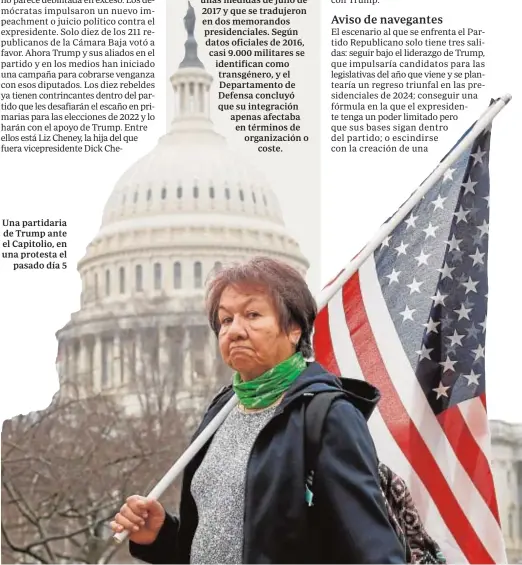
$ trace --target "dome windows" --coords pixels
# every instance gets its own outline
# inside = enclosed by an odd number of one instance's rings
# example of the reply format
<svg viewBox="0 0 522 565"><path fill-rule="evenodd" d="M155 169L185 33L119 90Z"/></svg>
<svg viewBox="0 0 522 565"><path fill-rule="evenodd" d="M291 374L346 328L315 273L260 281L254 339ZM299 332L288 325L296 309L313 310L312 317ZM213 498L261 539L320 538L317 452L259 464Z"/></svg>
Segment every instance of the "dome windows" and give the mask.
<svg viewBox="0 0 522 565"><path fill-rule="evenodd" d="M134 193L133 202L136 203L137 203L138 199L138 191L137 191L135 192Z"/></svg>
<svg viewBox="0 0 522 565"><path fill-rule="evenodd" d="M194 263L194 284L195 288L199 289L202 288L203 284L202 267L202 263L198 261Z"/></svg>
<svg viewBox="0 0 522 565"><path fill-rule="evenodd" d="M256 197L255 192L252 191L252 199L254 204L256 204Z"/></svg>
<svg viewBox="0 0 522 565"><path fill-rule="evenodd" d="M125 292L125 268L120 266L119 271L119 290L120 294L124 294Z"/></svg>
<svg viewBox="0 0 522 565"><path fill-rule="evenodd" d="M135 270L135 287L136 291L140 292L143 291L143 269L141 265L136 265Z"/></svg>
<svg viewBox="0 0 522 565"><path fill-rule="evenodd" d="M267 199L265 194L263 194L263 202L265 206L269 206L268 205Z"/></svg>
<svg viewBox="0 0 522 565"><path fill-rule="evenodd" d="M147 192L147 196L146 197L147 201L150 201L152 198L152 190L149 188Z"/></svg>
<svg viewBox="0 0 522 565"><path fill-rule="evenodd" d="M241 202L245 201L244 200L244 191L241 189L239 189L239 197Z"/></svg>
<svg viewBox="0 0 522 565"><path fill-rule="evenodd" d="M164 186L161 191L161 199L164 200L166 199L167 193L167 188Z"/></svg>
<svg viewBox="0 0 522 565"><path fill-rule="evenodd" d="M199 188L197 184L196 183L193 187L193 196L195 199L199 198Z"/></svg>
<svg viewBox="0 0 522 565"><path fill-rule="evenodd" d="M172 284L170 277L164 273L164 264L159 260L148 265L138 264L133 267L121 266L115 266L114 269L106 268L102 269L100 273L92 273L92 285L89 290L90 298L86 298L87 301L96 301L101 298L122 296L129 292L165 291L165 282L171 283L174 290L181 290L183 286L182 274L183 268L183 260L177 260L172 263ZM203 262L199 260L187 265L192 272L192 280L189 286L195 289L203 289L205 284ZM221 261L215 261L209 275L214 277L225 267Z"/></svg>
<svg viewBox="0 0 522 565"><path fill-rule="evenodd" d="M106 296L110 296L111 290L111 279L110 274L111 274L109 269L108 268L105 272L105 294Z"/></svg>
<svg viewBox="0 0 522 565"><path fill-rule="evenodd" d="M181 263L178 261L174 263L174 270L173 275L174 275L173 279L174 289L181 289L182 285L182 276Z"/></svg>
<svg viewBox="0 0 522 565"><path fill-rule="evenodd" d="M183 189L181 185L178 185L177 190L177 197L178 199L182 198L183 193Z"/></svg>
<svg viewBox="0 0 522 565"><path fill-rule="evenodd" d="M211 185L209 188L209 195L211 199L214 199L215 197L215 191L214 186Z"/></svg>
<svg viewBox="0 0 522 565"><path fill-rule="evenodd" d="M228 201L230 198L230 190L227 186L225 189L225 197Z"/></svg>
<svg viewBox="0 0 522 565"><path fill-rule="evenodd" d="M162 267L161 263L155 263L154 266L154 290L161 290L162 286Z"/></svg>

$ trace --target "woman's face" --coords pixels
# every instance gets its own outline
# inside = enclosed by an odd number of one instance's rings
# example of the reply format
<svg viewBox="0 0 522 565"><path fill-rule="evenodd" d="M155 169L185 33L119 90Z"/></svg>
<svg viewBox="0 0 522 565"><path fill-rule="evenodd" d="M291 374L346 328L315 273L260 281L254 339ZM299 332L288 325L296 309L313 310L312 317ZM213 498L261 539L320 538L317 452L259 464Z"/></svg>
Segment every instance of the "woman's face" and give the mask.
<svg viewBox="0 0 522 565"><path fill-rule="evenodd" d="M288 336L280 327L277 312L270 297L259 288L230 286L223 291L221 296L218 313L220 325L219 338L219 345L222 358L230 367L239 372L243 380L250 380L257 377L292 355L295 351L301 332L297 326L290 329Z"/></svg>

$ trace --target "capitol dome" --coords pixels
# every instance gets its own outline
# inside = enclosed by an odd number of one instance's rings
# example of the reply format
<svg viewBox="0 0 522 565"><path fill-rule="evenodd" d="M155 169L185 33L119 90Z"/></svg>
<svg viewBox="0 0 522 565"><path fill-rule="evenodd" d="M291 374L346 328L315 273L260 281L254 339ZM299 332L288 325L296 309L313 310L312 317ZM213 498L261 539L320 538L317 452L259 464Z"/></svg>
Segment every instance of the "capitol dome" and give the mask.
<svg viewBox="0 0 522 565"><path fill-rule="evenodd" d="M85 307L103 302L117 302L135 292L155 294L159 289L170 297L202 288L202 282L217 264L244 260L256 255L267 255L284 260L305 274L308 264L295 240L287 233L278 201L261 171L230 150L224 137L215 132L210 117L210 90L213 78L206 71L197 54L197 45L193 35L195 18L191 6L185 20L188 36L185 46L185 58L170 80L174 91L175 114L170 131L160 139L156 147L127 170L117 183L104 209L100 231L89 246L79 266L83 284L82 303ZM127 290L112 293L112 279L117 280L117 286ZM176 276L184 280L180 285L167 280ZM174 261L178 263L178 275L172 275ZM115 261L115 254L120 254L120 261ZM162 281L158 283L160 269Z"/></svg>
<svg viewBox="0 0 522 565"><path fill-rule="evenodd" d="M160 138L156 147L127 170L116 184L104 208L101 226L78 266L82 282L81 310L72 315L70 322L57 334L62 358L60 373L69 380L78 372L89 375L86 379L95 390L103 389L112 390L116 383L123 385L136 378L141 340L136 338L143 328L153 326L158 330L159 350L165 357L172 356L173 342L169 342L169 335L184 351L198 344L197 353L178 355L183 367L179 370L189 387L192 375L208 373L216 356L215 337L209 334L203 304L205 280L211 272L230 262L244 261L260 254L285 261L305 275L308 265L296 242L286 230L278 201L261 171L230 150L224 137L215 132L210 116L210 90L213 80L198 57L194 34L195 14L190 4L184 23L188 36L185 46L185 57L170 80L174 91L175 112L170 131ZM132 362L124 362L124 348L132 348ZM197 355L203 356L198 366Z"/></svg>

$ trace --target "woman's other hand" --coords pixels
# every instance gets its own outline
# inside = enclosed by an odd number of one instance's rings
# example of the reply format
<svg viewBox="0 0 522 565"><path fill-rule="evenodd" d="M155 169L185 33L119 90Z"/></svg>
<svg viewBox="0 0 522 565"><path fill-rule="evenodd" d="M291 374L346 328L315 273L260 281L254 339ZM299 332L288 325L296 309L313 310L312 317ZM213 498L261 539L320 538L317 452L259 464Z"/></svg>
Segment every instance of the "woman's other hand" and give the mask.
<svg viewBox="0 0 522 565"><path fill-rule="evenodd" d="M129 530L129 539L133 542L140 544L150 544L154 542L165 520L166 513L162 505L157 500L150 500L138 495L131 495L127 500L111 523L111 528L115 533L119 533L125 530Z"/></svg>

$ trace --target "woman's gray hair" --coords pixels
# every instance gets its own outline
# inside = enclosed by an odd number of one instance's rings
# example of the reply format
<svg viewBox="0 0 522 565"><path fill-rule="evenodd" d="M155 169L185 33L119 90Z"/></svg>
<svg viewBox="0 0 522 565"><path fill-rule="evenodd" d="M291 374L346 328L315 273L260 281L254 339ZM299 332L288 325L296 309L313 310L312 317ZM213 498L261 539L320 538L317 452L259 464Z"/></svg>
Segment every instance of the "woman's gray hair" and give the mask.
<svg viewBox="0 0 522 565"><path fill-rule="evenodd" d="M210 325L217 337L219 333L220 325L218 314L219 305L222 293L228 286L248 286L259 287L271 298L278 314L281 329L288 334L293 324L298 325L302 333L296 349L307 359L313 356L312 337L313 326L317 313L316 303L304 279L297 270L283 262L266 257L256 257L244 264L234 264L212 274L207 286L206 301L207 313Z"/></svg>

